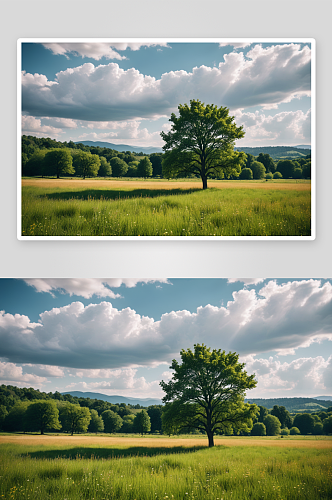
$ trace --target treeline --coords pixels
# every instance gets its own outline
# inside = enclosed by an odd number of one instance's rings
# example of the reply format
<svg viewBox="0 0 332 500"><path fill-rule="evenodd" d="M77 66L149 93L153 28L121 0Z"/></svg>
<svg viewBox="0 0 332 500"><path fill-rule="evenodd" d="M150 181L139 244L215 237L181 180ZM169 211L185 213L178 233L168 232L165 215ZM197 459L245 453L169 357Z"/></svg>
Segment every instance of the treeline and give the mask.
<svg viewBox="0 0 332 500"><path fill-rule="evenodd" d="M294 397L290 398L268 398L270 399L258 398L254 399L250 398L245 401L259 406L263 406L271 410L274 405L280 406L284 406L290 413L310 412L314 412L322 410L326 411L330 407L332 407L332 401L318 400L314 398L297 398Z"/></svg>
<svg viewBox="0 0 332 500"><path fill-rule="evenodd" d="M112 433L116 432L129 433L162 433L162 424L161 419L162 405L153 405L146 408L138 404L132 405L123 403L113 404L106 401L95 399L74 397L69 394L62 395L58 392L52 393L41 392L32 388L21 388L2 385L0 389L0 429L6 432L39 432L43 433L47 430L72 433L93 432L101 432Z"/></svg>
<svg viewBox="0 0 332 500"><path fill-rule="evenodd" d="M58 177L75 176L84 178L89 177L160 177L162 173L162 153L153 153L149 155L135 154L129 151L121 152L108 148L102 148L98 146L89 146L72 142L61 142L48 138L40 138L22 135L22 176L43 177L54 176Z"/></svg>
<svg viewBox="0 0 332 500"><path fill-rule="evenodd" d="M234 150L246 152L244 153L249 154L256 156L260 153L267 153L275 160L281 159L285 158L304 157L311 154L311 149L300 148L289 146L261 146L259 147L236 147Z"/></svg>
<svg viewBox="0 0 332 500"><path fill-rule="evenodd" d="M83 178L90 177L117 177L168 178L163 169L163 163L164 153L153 153L149 155L135 154L129 151L119 152L113 149L96 146L89 146L72 142L61 142L48 138L40 138L22 135L22 175L30 177L47 177L54 176L58 177L75 176ZM261 152L256 156L246 152L246 160L237 176L231 174L230 179L240 179L244 180L257 179L311 179L311 158L310 154L304 157L292 160L288 159L275 160L267 153ZM211 174L211 178L222 179L225 175L220 176ZM197 177L193 174L187 174L187 177Z"/></svg>
<svg viewBox="0 0 332 500"><path fill-rule="evenodd" d="M295 415L291 415L289 411L283 406L274 405L270 411L265 406L259 406L259 412L252 428L251 435L258 436L262 436L266 435L271 436L279 435L283 436L292 435L306 435L310 434L315 435L332 434L332 407L327 408L326 411L320 411L313 413L299 413Z"/></svg>

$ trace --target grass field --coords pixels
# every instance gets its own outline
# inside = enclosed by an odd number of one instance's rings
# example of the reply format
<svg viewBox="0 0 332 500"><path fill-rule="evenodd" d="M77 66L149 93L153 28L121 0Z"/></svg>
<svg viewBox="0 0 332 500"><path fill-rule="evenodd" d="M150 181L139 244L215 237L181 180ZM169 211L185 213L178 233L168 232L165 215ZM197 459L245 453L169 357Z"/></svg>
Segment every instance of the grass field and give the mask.
<svg viewBox="0 0 332 500"><path fill-rule="evenodd" d="M150 437L120 436L115 437L95 436L46 436L0 435L0 498L11 499L41 499L70 500L87 499L96 500L109 499L124 500L185 499L189 498L222 500L231 499L269 499L273 500L316 499L330 500L332 496L332 462L331 457L332 437L288 437L284 438L220 437L215 440L216 446L210 450L206 446L206 437L178 437L167 438L163 436Z"/></svg>
<svg viewBox="0 0 332 500"><path fill-rule="evenodd" d="M311 181L276 180L262 181L210 181L208 190L203 191L199 180L166 181L162 179L158 180L60 179L22 179L22 236L29 236L286 236L311 236Z"/></svg>

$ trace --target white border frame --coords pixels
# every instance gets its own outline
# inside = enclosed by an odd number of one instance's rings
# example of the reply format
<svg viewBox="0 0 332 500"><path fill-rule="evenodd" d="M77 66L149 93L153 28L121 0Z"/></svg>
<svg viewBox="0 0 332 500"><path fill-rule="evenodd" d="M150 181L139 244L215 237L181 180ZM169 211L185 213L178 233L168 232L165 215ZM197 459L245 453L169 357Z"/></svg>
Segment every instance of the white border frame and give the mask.
<svg viewBox="0 0 332 500"><path fill-rule="evenodd" d="M253 241L258 240L263 241L272 240L301 241L315 240L316 236L316 42L314 38L239 38L235 37L229 38L132 38L21 38L17 40L17 239L21 241L71 240L82 241L122 240L131 241L157 240L166 241L192 241L196 240L205 241L223 241L227 240L240 241ZM311 43L311 49L311 236L167 236L47 236L22 236L22 215L21 158L21 136L22 98L21 73L22 53L22 43L84 43L88 41L92 43L156 43L160 42L167 43L230 43L239 42L262 43Z"/></svg>

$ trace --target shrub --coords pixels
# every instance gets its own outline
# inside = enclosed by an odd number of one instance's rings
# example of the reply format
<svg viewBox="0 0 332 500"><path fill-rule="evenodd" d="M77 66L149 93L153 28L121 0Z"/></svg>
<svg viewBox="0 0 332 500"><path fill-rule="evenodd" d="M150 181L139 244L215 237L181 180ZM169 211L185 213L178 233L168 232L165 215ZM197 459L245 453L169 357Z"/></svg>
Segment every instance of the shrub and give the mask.
<svg viewBox="0 0 332 500"><path fill-rule="evenodd" d="M253 179L253 173L251 169L249 168L243 168L241 171L240 176L239 174L239 179L244 180L248 180Z"/></svg>
<svg viewBox="0 0 332 500"><path fill-rule="evenodd" d="M251 163L251 169L253 174L253 178L256 179L263 179L265 176L266 171L265 167L261 162L255 161Z"/></svg>
<svg viewBox="0 0 332 500"><path fill-rule="evenodd" d="M324 431L323 430L323 424L320 422L316 422L312 430L312 434L317 435L322 435Z"/></svg>
<svg viewBox="0 0 332 500"><path fill-rule="evenodd" d="M294 179L298 179L302 178L302 169L300 168L295 168L294 170L293 177Z"/></svg>
<svg viewBox="0 0 332 500"><path fill-rule="evenodd" d="M266 434L266 428L264 424L260 422L256 423L255 423L251 431L251 435L254 436L265 436Z"/></svg>
<svg viewBox="0 0 332 500"><path fill-rule="evenodd" d="M281 179L283 177L281 173L277 171L275 173L274 171L273 178L274 179Z"/></svg>
<svg viewBox="0 0 332 500"><path fill-rule="evenodd" d="M280 422L278 418L272 415L267 415L265 419L264 418L264 423L266 427L266 434L269 436L274 436L279 434L281 426Z"/></svg>
<svg viewBox="0 0 332 500"><path fill-rule="evenodd" d="M267 172L265 176L266 179L272 179L273 178L273 174L271 172Z"/></svg>
<svg viewBox="0 0 332 500"><path fill-rule="evenodd" d="M301 434L299 429L296 427L292 427L290 430L290 435L299 435Z"/></svg>
<svg viewBox="0 0 332 500"><path fill-rule="evenodd" d="M280 434L283 436L288 436L290 434L290 430L287 428L283 428L282 430L281 428Z"/></svg>

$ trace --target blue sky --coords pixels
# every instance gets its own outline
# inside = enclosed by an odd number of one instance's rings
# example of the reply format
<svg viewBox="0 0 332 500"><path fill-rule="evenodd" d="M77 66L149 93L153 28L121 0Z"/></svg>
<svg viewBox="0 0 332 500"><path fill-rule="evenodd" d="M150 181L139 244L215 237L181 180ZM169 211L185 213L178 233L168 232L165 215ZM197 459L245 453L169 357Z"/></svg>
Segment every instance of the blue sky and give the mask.
<svg viewBox="0 0 332 500"><path fill-rule="evenodd" d="M22 42L22 134L49 137L62 141L90 140L142 146L162 147L163 143L159 132L169 130L169 118L172 112L176 112L179 104L189 103L190 99L199 99L205 103L228 107L238 125L244 125L245 137L237 142L238 146L265 146L311 144L310 130L311 122L311 52L310 43L280 42L263 43L239 41L226 42L221 40L217 42L174 42L165 40L126 42L87 41L76 43L63 41L39 43Z"/></svg>
<svg viewBox="0 0 332 500"><path fill-rule="evenodd" d="M247 394L251 397L304 397L332 395L332 279L204 279L200 278L180 279L78 279L0 279L0 286L0 383L27 387L31 386L47 392L77 390L138 397L163 397L158 381L170 379L171 373L169 367L173 357L178 359L181 348L192 348L195 343L204 343L210 347L238 352L249 373L255 373L258 383L257 388Z"/></svg>

